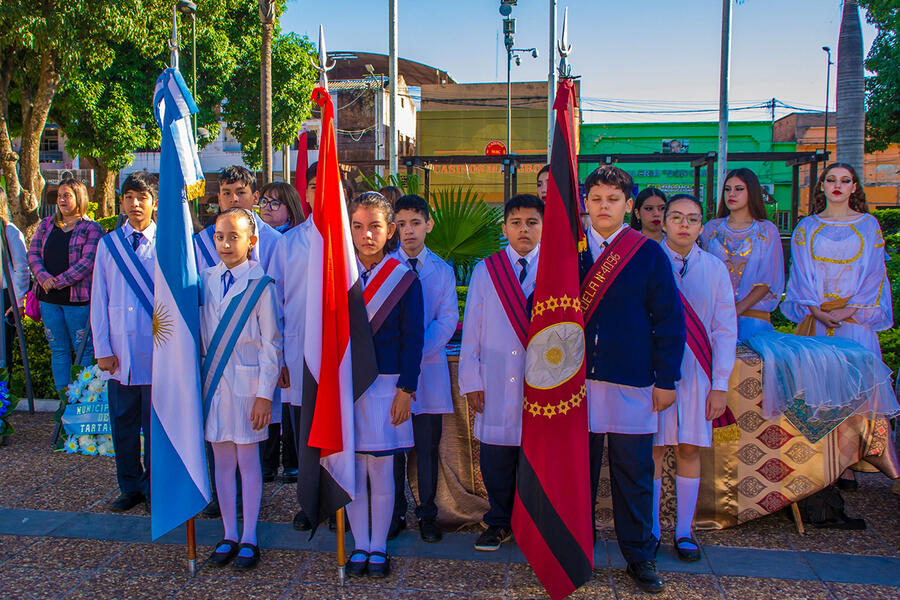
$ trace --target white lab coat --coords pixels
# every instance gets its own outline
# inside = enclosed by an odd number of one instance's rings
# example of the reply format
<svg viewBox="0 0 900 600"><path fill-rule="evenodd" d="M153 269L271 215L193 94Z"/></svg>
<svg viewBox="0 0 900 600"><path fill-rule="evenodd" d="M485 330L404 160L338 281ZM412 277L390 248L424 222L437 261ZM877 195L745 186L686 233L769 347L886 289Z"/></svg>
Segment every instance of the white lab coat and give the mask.
<svg viewBox="0 0 900 600"><path fill-rule="evenodd" d="M98 246L94 264L91 295L90 315L94 354L98 358L114 356L118 359L119 369L108 376L124 385L150 385L152 381L152 365L153 345L152 316L147 313L115 262L105 242L101 241ZM156 244L156 223L152 222L142 233L143 237L135 252L152 280L155 270ZM127 243L131 243L130 235L135 231L127 221L122 227Z"/></svg>
<svg viewBox="0 0 900 600"><path fill-rule="evenodd" d="M474 433L477 439L486 444L516 446L521 444L525 350L508 319L483 260L474 269L469 285L465 309L462 343L459 362L459 390L461 394L483 390L485 394L484 412L476 415ZM526 297L533 293L539 253L539 246L527 256L528 272L522 287ZM520 258L509 246L505 251L517 277L522 268L515 262Z"/></svg>
<svg viewBox="0 0 900 600"><path fill-rule="evenodd" d="M21 231L10 221L6 227L5 233L9 248L8 248L13 270L12 277L13 285L16 296L20 304L28 290L30 279L30 273L27 261L27 249L24 237ZM5 276L0 279L2 282L2 289L6 290L6 280ZM5 267L5 264L0 267L0 274Z"/></svg>
<svg viewBox="0 0 900 600"><path fill-rule="evenodd" d="M279 313L274 286L266 286L250 315L227 362L218 386L213 395L205 427L206 440L212 442L230 441L240 444L256 443L267 439L269 429L253 430L250 423L250 412L257 397L273 400L271 409L273 418L281 412L280 404L274 398L281 363L282 339L278 325ZM232 299L246 289L250 279L258 279L266 274L256 261L247 261L231 270L235 280L223 298L222 274L227 270L223 262L201 273L202 294L201 319L202 342L205 355L216 329Z"/></svg>
<svg viewBox="0 0 900 600"><path fill-rule="evenodd" d="M283 364L288 368L291 381L290 387L280 390L282 401L294 406L302 406L302 394L304 351L303 346L305 331L307 288L307 258L310 246L310 235L314 226L311 217L302 223L287 231L277 243L267 272L275 281L282 320L280 324L284 342Z"/></svg>
<svg viewBox="0 0 900 600"><path fill-rule="evenodd" d="M412 414L448 414L453 412L452 398L449 371L446 355L446 346L456 329L459 320L459 316L455 274L449 265L425 247L418 256L417 273L423 289L425 337L422 362L415 400L412 404ZM408 256L401 248L390 254L409 267Z"/></svg>
<svg viewBox="0 0 900 600"><path fill-rule="evenodd" d="M737 321L733 289L727 268L723 262L715 256L694 245L687 257L687 267L683 277L679 274L683 265L682 257L664 242L662 246L672 264L676 283L705 327L712 347L712 385L690 348L686 346L681 367L682 378L676 383L676 404L659 414L659 429L654 438L654 445L674 445L680 443L709 447L712 443L712 423L705 418L707 396L710 390L727 391L730 376L736 359Z"/></svg>

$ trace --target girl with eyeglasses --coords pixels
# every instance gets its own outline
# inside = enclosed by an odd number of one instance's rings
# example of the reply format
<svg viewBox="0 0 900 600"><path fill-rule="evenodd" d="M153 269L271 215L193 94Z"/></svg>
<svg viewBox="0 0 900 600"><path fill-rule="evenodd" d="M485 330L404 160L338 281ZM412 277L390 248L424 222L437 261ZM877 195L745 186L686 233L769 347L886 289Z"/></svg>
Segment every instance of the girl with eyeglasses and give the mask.
<svg viewBox="0 0 900 600"><path fill-rule="evenodd" d="M289 229L304 221L303 212L300 205L300 196L293 186L283 182L273 182L262 187L258 204L260 217L267 224L282 234Z"/></svg>

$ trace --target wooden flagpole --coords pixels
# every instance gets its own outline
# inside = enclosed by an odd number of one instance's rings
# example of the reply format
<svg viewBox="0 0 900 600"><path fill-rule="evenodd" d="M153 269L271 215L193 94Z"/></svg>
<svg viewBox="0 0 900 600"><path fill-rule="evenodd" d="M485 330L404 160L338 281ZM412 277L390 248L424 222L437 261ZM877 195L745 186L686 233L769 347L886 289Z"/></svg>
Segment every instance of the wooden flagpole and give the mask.
<svg viewBox="0 0 900 600"><path fill-rule="evenodd" d="M192 578L196 573L196 547L195 524L193 517L186 522L187 544L188 572Z"/></svg>
<svg viewBox="0 0 900 600"><path fill-rule="evenodd" d="M346 580L346 573L345 569L346 563L345 538L345 508L341 507L336 513L337 557L339 584L343 586Z"/></svg>

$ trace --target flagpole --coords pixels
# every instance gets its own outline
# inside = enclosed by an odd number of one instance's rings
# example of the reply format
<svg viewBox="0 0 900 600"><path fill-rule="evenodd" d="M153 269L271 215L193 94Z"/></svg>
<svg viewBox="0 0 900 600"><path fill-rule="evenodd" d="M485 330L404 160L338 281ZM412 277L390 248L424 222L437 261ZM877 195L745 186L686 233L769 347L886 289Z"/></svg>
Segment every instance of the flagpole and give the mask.
<svg viewBox="0 0 900 600"><path fill-rule="evenodd" d="M186 534L188 573L192 578L196 573L196 539L194 518L192 517L186 521ZM170 67L178 70L179 57L178 53L179 47L179 42L177 24L177 5L173 10L172 37L168 44L171 52L170 57Z"/></svg>
<svg viewBox="0 0 900 600"><path fill-rule="evenodd" d="M339 585L344 586L346 579L345 518L345 508L341 507L336 512L336 530L337 540L336 553ZM334 68L335 62L333 60L329 66L328 62L325 41L324 27L320 24L318 50L318 64L314 63L313 67L320 72L320 85L328 90L327 72ZM391 76L391 85L395 85L395 77ZM396 139L395 133L392 133L392 138ZM394 107L393 103L391 109L393 114ZM393 10L395 6L392 2L391 6Z"/></svg>

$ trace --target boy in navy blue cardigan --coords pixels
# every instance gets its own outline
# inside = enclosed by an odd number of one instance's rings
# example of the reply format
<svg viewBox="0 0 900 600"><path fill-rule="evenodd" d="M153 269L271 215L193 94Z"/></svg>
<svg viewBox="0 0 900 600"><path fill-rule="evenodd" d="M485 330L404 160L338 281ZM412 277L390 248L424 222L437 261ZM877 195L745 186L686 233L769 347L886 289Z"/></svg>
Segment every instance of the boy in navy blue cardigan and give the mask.
<svg viewBox="0 0 900 600"><path fill-rule="evenodd" d="M665 588L656 569L655 556L658 541L652 534L653 473L652 440L658 426L657 413L675 402L675 383L680 377L680 368L685 342L685 323L671 267L661 247L623 224L632 207L633 178L620 168L608 165L598 168L585 179L586 207L591 223L587 233L588 249L580 254L580 274L582 282L582 307L585 312L587 394L589 405L591 491L593 504L598 487L604 438L608 440L610 473L616 535L630 575L643 590L657 593Z"/></svg>

